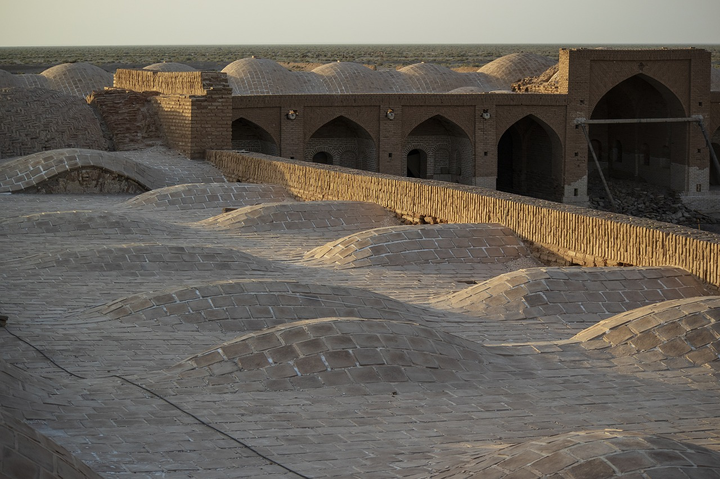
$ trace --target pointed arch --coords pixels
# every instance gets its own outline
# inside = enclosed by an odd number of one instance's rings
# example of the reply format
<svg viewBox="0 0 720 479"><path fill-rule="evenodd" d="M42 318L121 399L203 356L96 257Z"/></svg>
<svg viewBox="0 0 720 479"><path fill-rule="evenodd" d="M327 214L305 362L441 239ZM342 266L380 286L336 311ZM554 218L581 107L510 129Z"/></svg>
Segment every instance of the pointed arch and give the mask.
<svg viewBox="0 0 720 479"><path fill-rule="evenodd" d="M589 133L591 139L613 148L607 163L607 171L610 177L646 182L679 190L684 188L683 168L676 168L673 173L672 163L682 167L687 164L688 123L655 123L615 124L591 125ZM618 83L604 94L596 104L591 115L591 119L680 118L686 116L685 108L679 98L661 82L644 74L636 74Z"/></svg>
<svg viewBox="0 0 720 479"><path fill-rule="evenodd" d="M415 150L422 151L425 155L425 177L432 179L469 183L474 175L474 151L472 142L465 130L455 123L442 115L435 115L417 124L403 140L403 161L407 162L411 151ZM404 169L411 171L410 164L406 164Z"/></svg>
<svg viewBox="0 0 720 479"><path fill-rule="evenodd" d="M556 201L561 201L563 192L562 179L562 146L559 136L549 125L534 115L527 115L510 126L501 136L497 146L498 169L496 186L497 190Z"/></svg>
<svg viewBox="0 0 720 479"><path fill-rule="evenodd" d="M232 148L236 150L244 150L276 156L278 155L278 149L277 142L270 133L255 123L245 118L241 117L232 122Z"/></svg>
<svg viewBox="0 0 720 479"><path fill-rule="evenodd" d="M333 164L340 166L371 171L377 171L377 149L372 137L367 130L357 123L344 116L340 115L324 124L312 133L305 147L305 161L312 161L315 154L321 150L333 159Z"/></svg>

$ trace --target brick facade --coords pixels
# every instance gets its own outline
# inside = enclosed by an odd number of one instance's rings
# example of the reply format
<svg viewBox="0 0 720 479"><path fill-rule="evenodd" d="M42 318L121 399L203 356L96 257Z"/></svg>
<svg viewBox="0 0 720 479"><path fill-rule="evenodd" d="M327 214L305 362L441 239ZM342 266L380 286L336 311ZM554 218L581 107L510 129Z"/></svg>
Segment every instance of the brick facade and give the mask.
<svg viewBox="0 0 720 479"><path fill-rule="evenodd" d="M203 72L171 73L119 70L115 81L116 87L161 92L153 99L168 144L193 158L201 158L205 149L239 148L275 152L281 157L310 160L320 151L333 157L334 163L401 176L408 175L408 154L419 154L427 177L493 188L503 186L507 191L576 204L587 203L588 144L576 120L604 116L608 118L677 117L702 116L711 135L719 128L720 97L710 92L710 52L692 49L642 50L562 49L553 85L557 93L407 93L231 95L225 74ZM589 131L601 152L604 167L619 175L629 175L642 180L669 186L696 202L709 193L709 151L701 131L693 122L677 126L592 126ZM628 90L632 98L649 98L650 105L620 112L615 106ZM353 125L343 133L336 128L338 121ZM611 154L620 160L611 165Z"/></svg>

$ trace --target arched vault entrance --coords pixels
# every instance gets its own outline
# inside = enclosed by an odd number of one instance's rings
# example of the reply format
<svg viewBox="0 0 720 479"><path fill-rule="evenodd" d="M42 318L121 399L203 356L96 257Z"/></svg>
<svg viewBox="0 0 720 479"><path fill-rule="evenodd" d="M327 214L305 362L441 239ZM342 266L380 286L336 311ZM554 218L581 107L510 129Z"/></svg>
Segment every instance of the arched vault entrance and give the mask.
<svg viewBox="0 0 720 479"><path fill-rule="evenodd" d="M270 134L265 130L256 124L244 118L240 118L232 122L232 148L236 150L244 150L276 156L278 155L278 149L277 144Z"/></svg>
<svg viewBox="0 0 720 479"><path fill-rule="evenodd" d="M317 152L324 152L327 158L331 158L331 163L340 166L368 171L377 171L377 152L375 144L371 136L362 126L343 116L340 116L326 123L314 132L306 144L304 157L306 161L316 161Z"/></svg>
<svg viewBox="0 0 720 479"><path fill-rule="evenodd" d="M680 190L684 189L684 167L687 163L688 128L693 127L689 122L664 122L660 123L631 123L589 124L589 135L594 147L599 144L602 152L598 157L601 167L609 177L639 181ZM643 74L639 74L619 83L602 97L593 110L591 120L614 120L684 118L686 114L680 100L663 84ZM589 182L598 181L599 175L589 174ZM595 168L591 160L589 170L590 174Z"/></svg>
<svg viewBox="0 0 720 479"><path fill-rule="evenodd" d="M558 135L543 121L532 115L528 115L515 123L501 136L498 145L498 167L496 188L501 191L561 202L563 193L562 180L562 146Z"/></svg>
<svg viewBox="0 0 720 479"><path fill-rule="evenodd" d="M440 115L436 115L424 121L414 128L404 140L403 149L403 156L407 162L408 176L416 174L424 174L424 178L446 181L469 183L475 175L474 168L474 158L472 142L463 129L453 122ZM418 161L426 165L421 170L415 166ZM416 156L422 153L422 157Z"/></svg>

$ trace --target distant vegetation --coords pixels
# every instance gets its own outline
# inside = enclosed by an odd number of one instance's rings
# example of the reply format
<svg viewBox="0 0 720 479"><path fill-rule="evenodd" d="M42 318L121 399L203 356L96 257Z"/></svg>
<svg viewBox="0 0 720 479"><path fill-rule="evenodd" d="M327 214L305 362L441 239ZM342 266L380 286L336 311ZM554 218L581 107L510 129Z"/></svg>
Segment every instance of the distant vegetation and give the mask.
<svg viewBox="0 0 720 479"><path fill-rule="evenodd" d="M356 62L375 66L379 69L389 69L421 62L440 64L451 68L466 67L479 67L503 55L519 52L531 52L556 58L561 47L574 48L578 45L279 45L241 46L130 46L108 47L28 47L0 48L0 68L21 72L24 67L47 67L63 63L86 62L100 66L111 71L120 66L140 67L159 62L180 62L204 69L219 69L236 60L252 56L267 58L280 62L295 63L317 63L322 64L338 61ZM712 60L716 67L720 65L720 45L710 46L695 45L712 51ZM614 46L614 48L651 48L651 46L628 46Z"/></svg>

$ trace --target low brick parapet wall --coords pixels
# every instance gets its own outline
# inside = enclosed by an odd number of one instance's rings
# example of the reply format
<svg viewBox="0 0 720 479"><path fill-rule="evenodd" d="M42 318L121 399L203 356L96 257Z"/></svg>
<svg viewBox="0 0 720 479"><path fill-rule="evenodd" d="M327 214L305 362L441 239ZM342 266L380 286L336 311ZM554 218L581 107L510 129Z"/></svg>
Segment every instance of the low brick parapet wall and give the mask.
<svg viewBox="0 0 720 479"><path fill-rule="evenodd" d="M205 96L209 91L224 90L230 93L231 89L227 80L227 74L220 72L196 71L192 72L166 72L142 70L118 69L114 77L114 87L140 92L147 91L153 91L168 95L188 95Z"/></svg>
<svg viewBox="0 0 720 479"><path fill-rule="evenodd" d="M498 223L510 228L525 240L542 248L546 255L571 263L590 266L623 265L680 267L713 285L720 286L720 235L665 223L525 197L482 188L436 181L411 179L332 166L314 164L257 154L242 154L237 152L213 150L207 152L207 159L221 170L229 180L281 185L300 198L308 200L336 200L373 202L416 222L483 223Z"/></svg>

